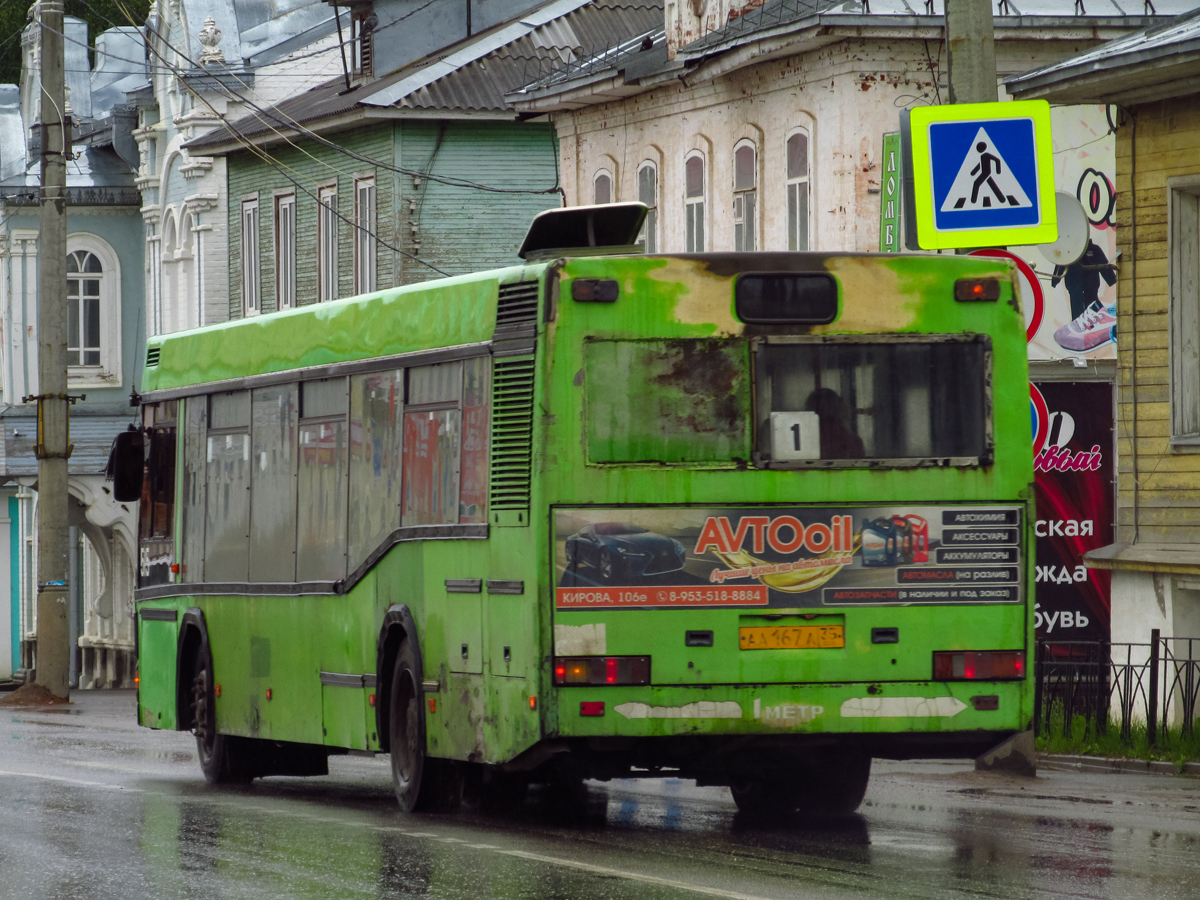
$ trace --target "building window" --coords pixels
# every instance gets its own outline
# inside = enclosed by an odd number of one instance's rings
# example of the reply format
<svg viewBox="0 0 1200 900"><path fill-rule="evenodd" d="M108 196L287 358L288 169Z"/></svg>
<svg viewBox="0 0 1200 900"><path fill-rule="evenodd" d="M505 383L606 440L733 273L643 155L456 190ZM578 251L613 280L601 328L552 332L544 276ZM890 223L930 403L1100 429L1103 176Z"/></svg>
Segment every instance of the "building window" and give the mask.
<svg viewBox="0 0 1200 900"><path fill-rule="evenodd" d="M809 145L807 133L800 129L787 138L787 171L788 249L794 251L808 251L809 247Z"/></svg>
<svg viewBox="0 0 1200 900"><path fill-rule="evenodd" d="M337 192L336 185L319 189L318 196L319 209L318 226L318 266L319 272L318 299L321 303L337 299L339 293L338 284L338 235Z"/></svg>
<svg viewBox="0 0 1200 900"><path fill-rule="evenodd" d="M685 158L685 198L686 252L702 252L705 248L705 166L703 157L698 151L694 151Z"/></svg>
<svg viewBox="0 0 1200 900"><path fill-rule="evenodd" d="M275 204L276 303L276 309L294 308L296 299L295 212L295 194L276 197Z"/></svg>
<svg viewBox="0 0 1200 900"><path fill-rule="evenodd" d="M101 362L101 337L100 333L101 305L101 285L104 273L99 259L91 252L80 250L67 254L67 264L69 321L68 336L68 366L99 366Z"/></svg>
<svg viewBox="0 0 1200 900"><path fill-rule="evenodd" d="M756 226L757 206L756 199L757 177L757 166L756 151L753 144L747 141L737 144L734 153L734 184L733 203L735 251L748 252L756 250Z"/></svg>
<svg viewBox="0 0 1200 900"><path fill-rule="evenodd" d="M257 313L261 310L260 295L259 220L258 199L254 198L242 202L241 220L242 224L241 244L242 266L242 288L244 313L248 315Z"/></svg>
<svg viewBox="0 0 1200 900"><path fill-rule="evenodd" d="M1170 315L1171 443L1178 445L1200 446L1200 286L1200 176L1183 176L1168 179L1170 194L1170 244L1169 249Z"/></svg>
<svg viewBox="0 0 1200 900"><path fill-rule="evenodd" d="M66 258L68 317L67 350L68 376L73 387L113 387L121 384L121 276L119 263L115 250L95 234L74 233L68 237L68 252Z"/></svg>
<svg viewBox="0 0 1200 900"><path fill-rule="evenodd" d="M658 249L657 218L658 196L658 183L656 166L651 162L644 162L637 172L637 178L638 200L649 208L642 231L638 241L647 253L656 253Z"/></svg>
<svg viewBox="0 0 1200 900"><path fill-rule="evenodd" d="M375 228L376 196L375 178L371 176L355 179L355 217L356 229L355 252L355 275L354 290L357 295L375 290L376 270Z"/></svg>
<svg viewBox="0 0 1200 900"><path fill-rule="evenodd" d="M611 174L606 170L600 170L596 175L593 182L594 188L594 203L599 205L612 203L614 199L613 194L613 182Z"/></svg>

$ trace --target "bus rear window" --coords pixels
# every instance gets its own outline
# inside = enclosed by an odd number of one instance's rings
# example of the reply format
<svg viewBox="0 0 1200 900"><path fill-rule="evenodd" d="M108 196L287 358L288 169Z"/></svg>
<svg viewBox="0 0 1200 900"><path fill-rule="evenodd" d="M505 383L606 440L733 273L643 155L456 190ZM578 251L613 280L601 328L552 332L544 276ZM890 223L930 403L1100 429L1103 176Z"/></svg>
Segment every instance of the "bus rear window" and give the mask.
<svg viewBox="0 0 1200 900"><path fill-rule="evenodd" d="M768 339L757 347L756 359L757 411L757 462L769 466L849 466L976 465L990 460L990 401L986 388L990 354L985 336L941 336L930 339L824 340Z"/></svg>
<svg viewBox="0 0 1200 900"><path fill-rule="evenodd" d="M587 453L589 462L648 462L667 463L748 461L750 454L750 395L749 342L739 340L681 339L649 341L590 341L584 346Z"/></svg>

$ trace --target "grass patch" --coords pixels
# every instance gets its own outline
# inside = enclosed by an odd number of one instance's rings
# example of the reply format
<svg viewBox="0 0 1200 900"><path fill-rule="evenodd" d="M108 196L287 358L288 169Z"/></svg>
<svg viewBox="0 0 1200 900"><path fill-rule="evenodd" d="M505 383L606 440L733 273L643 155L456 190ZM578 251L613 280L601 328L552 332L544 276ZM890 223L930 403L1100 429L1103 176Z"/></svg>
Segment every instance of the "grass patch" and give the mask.
<svg viewBox="0 0 1200 900"><path fill-rule="evenodd" d="M1049 753L1084 755L1104 757L1170 761L1177 764L1200 761L1200 719L1193 727L1190 734L1185 736L1180 726L1168 728L1165 734L1160 730L1154 747L1149 744L1146 723L1132 722L1129 737L1123 738L1119 721L1109 720L1106 728L1100 729L1095 721L1090 722L1082 715L1073 718L1069 737L1065 733L1062 710L1056 709L1051 713L1050 720L1036 737L1037 751Z"/></svg>

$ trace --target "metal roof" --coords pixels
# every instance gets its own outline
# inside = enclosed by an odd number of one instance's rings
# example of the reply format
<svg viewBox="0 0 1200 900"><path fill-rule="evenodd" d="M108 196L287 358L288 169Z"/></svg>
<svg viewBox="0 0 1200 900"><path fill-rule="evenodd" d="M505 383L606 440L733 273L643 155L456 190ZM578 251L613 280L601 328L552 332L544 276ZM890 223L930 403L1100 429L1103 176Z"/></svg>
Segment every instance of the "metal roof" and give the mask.
<svg viewBox="0 0 1200 900"><path fill-rule="evenodd" d="M116 415L93 415L81 409L72 412L70 418L70 438L74 449L68 462L69 473L73 475L104 474L113 438L138 420L135 412ZM38 461L35 454L37 435L36 413L29 407L7 407L0 416L4 456L2 474L7 477L38 474Z"/></svg>
<svg viewBox="0 0 1200 900"><path fill-rule="evenodd" d="M668 78L695 72L697 65L741 46L769 44L773 56L802 51L805 34L810 45L838 40L838 27L856 34L872 29L886 29L895 37L903 36L904 30L941 29L944 23L944 0L885 0L771 0L730 20L727 24L678 49L674 60L668 61L663 23L622 45L570 62L507 95L520 108L542 111L582 106L636 93ZM998 37L1028 38L1035 31L1053 27L1057 36L1085 40L1155 21L1152 16L1130 15L1125 7L1136 9L1145 3L1117 5L1117 0L1090 0L1083 15L1074 0L1001 0L1000 12L994 18ZM1160 0L1153 5L1161 17L1190 11L1190 0ZM761 61L761 57L731 60L730 67Z"/></svg>
<svg viewBox="0 0 1200 900"><path fill-rule="evenodd" d="M199 153L227 153L240 148L240 139L270 141L278 130L294 136L293 122L305 127L361 123L374 108L376 116L385 110L517 116L504 95L582 56L588 57L621 44L632 34L641 34L662 22L662 0L557 0L521 17L460 42L376 80L347 91L340 77L260 113L255 113L188 143L188 150Z"/></svg>
<svg viewBox="0 0 1200 900"><path fill-rule="evenodd" d="M1006 87L1013 96L1034 98L1045 97L1072 102L1083 100L1105 100L1109 102L1144 102L1197 92L1196 76L1200 76L1200 8L1168 22L1152 26L1043 67L1006 79Z"/></svg>

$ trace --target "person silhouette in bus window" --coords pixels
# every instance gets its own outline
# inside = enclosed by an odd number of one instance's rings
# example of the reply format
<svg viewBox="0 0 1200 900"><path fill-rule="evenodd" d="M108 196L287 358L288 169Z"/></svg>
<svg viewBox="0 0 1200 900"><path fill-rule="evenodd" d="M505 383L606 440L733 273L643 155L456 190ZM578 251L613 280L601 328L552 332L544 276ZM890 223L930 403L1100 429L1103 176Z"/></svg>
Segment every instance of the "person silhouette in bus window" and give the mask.
<svg viewBox="0 0 1200 900"><path fill-rule="evenodd" d="M835 391L829 388L818 388L809 395L805 405L806 410L817 413L819 420L820 450L822 459L862 459L865 455L865 448L862 440L851 427L851 411L841 396Z"/></svg>

